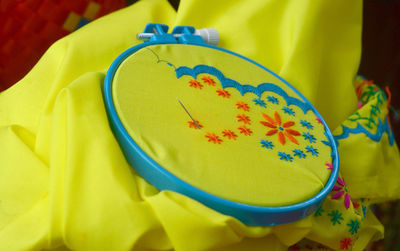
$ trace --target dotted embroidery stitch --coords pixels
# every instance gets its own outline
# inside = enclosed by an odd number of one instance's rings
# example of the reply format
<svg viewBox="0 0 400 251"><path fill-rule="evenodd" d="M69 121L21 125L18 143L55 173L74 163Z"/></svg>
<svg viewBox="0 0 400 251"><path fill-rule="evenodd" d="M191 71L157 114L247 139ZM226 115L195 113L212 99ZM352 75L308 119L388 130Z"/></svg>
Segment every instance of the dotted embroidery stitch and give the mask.
<svg viewBox="0 0 400 251"><path fill-rule="evenodd" d="M350 222L346 225L350 227L349 230L349 231L352 235L357 233L359 228L360 228L359 221L357 220L350 220Z"/></svg>
<svg viewBox="0 0 400 251"><path fill-rule="evenodd" d="M237 140L235 139L238 137L232 130L226 129L222 131L223 136L228 138L229 139Z"/></svg>
<svg viewBox="0 0 400 251"><path fill-rule="evenodd" d="M319 153L318 150L314 148L311 146L306 146L306 152L310 152L313 156L317 156L317 158Z"/></svg>
<svg viewBox="0 0 400 251"><path fill-rule="evenodd" d="M199 120L198 122L197 119L195 124L194 121L188 121L189 127L189 128L198 129L199 129L196 124L197 123L200 128L204 128L203 127L199 122Z"/></svg>
<svg viewBox="0 0 400 251"><path fill-rule="evenodd" d="M241 126L237 128L241 131L239 132L247 136L250 136L252 133L251 129L248 128L244 126Z"/></svg>
<svg viewBox="0 0 400 251"><path fill-rule="evenodd" d="M228 98L230 97L230 93L227 91L222 89L219 89L215 91L219 94L217 95L220 96L224 98Z"/></svg>
<svg viewBox="0 0 400 251"><path fill-rule="evenodd" d="M337 224L341 224L341 221L344 220L341 213L337 210L334 210L332 211L327 215L331 217L330 221L331 221L333 225Z"/></svg>
<svg viewBox="0 0 400 251"><path fill-rule="evenodd" d="M272 129L266 133L266 136L271 136L277 133L278 133L278 137L279 141L283 146L286 143L285 136L291 141L296 144L299 145L298 141L294 138L294 136L298 136L301 134L297 131L288 128L296 124L292 121L289 121L282 124L281 119L278 113L276 112L275 111L274 116L275 119L272 119L271 117L264 113L262 113L262 116L268 121L260 121L261 124Z"/></svg>
<svg viewBox="0 0 400 251"><path fill-rule="evenodd" d="M266 104L263 100L258 98L254 98L253 101L255 104L256 105L266 108Z"/></svg>
<svg viewBox="0 0 400 251"><path fill-rule="evenodd" d="M300 123L302 127L306 127L307 129L311 129L312 131L313 127L310 122L309 122L305 120L300 120Z"/></svg>
<svg viewBox="0 0 400 251"><path fill-rule="evenodd" d="M292 116L295 116L295 112L293 111L294 110L288 107L284 107L281 109L285 112L283 113L286 113Z"/></svg>
<svg viewBox="0 0 400 251"><path fill-rule="evenodd" d="M242 123L246 124L250 125L250 120L249 116L247 116L243 114L239 114L238 116L237 114L238 122L244 122Z"/></svg>
<svg viewBox="0 0 400 251"><path fill-rule="evenodd" d="M241 109L245 111L249 111L249 107L248 104L245 103L241 101L240 101L236 103L237 109Z"/></svg>
<svg viewBox="0 0 400 251"><path fill-rule="evenodd" d="M193 79L189 81L189 86L195 88L202 89L203 85L199 82Z"/></svg>
<svg viewBox="0 0 400 251"><path fill-rule="evenodd" d="M280 160L283 160L291 162L293 161L293 157L290 156L290 154L287 154L283 152L278 152L278 156L280 157Z"/></svg>
<svg viewBox="0 0 400 251"><path fill-rule="evenodd" d="M261 147L265 147L267 149L273 149L274 146L272 142L267 140L261 140L260 143L261 143Z"/></svg>
<svg viewBox="0 0 400 251"><path fill-rule="evenodd" d="M221 144L222 140L223 139L221 139L213 133L208 133L204 136L208 138L208 142L211 142L215 144Z"/></svg>
<svg viewBox="0 0 400 251"><path fill-rule="evenodd" d="M305 132L301 135L303 136L305 140L309 140L310 143L314 143L316 142L316 138L311 134L307 132Z"/></svg>
<svg viewBox="0 0 400 251"><path fill-rule="evenodd" d="M208 85L215 86L215 81L213 79L208 76L204 76L202 79L204 83L207 83Z"/></svg>
<svg viewBox="0 0 400 251"><path fill-rule="evenodd" d="M271 102L273 104L279 104L279 102L277 98L273 96L267 96L268 103L269 102Z"/></svg>
<svg viewBox="0 0 400 251"><path fill-rule="evenodd" d="M307 157L306 156L302 150L298 149L294 149L293 152L294 154L292 155L296 157L297 155L299 159Z"/></svg>

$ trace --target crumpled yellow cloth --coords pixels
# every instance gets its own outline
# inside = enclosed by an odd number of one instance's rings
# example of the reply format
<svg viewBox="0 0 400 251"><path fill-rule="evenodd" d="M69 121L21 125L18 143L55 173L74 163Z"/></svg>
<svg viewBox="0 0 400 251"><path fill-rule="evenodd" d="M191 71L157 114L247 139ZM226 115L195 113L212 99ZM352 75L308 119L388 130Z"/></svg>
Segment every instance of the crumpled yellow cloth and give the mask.
<svg viewBox="0 0 400 251"><path fill-rule="evenodd" d="M11 88L0 94L0 250L40 250L45 249L74 250L285 250L304 238L334 249L362 250L369 241L382 238L383 228L367 208L370 197L374 200L399 198L400 188L397 181L400 176L400 169L397 145L388 143L388 134L383 132L382 141L373 141L365 133L353 134L339 141L339 150L342 161L341 172L348 186L338 184L338 190L328 196L324 204L314 215L295 223L273 227L249 227L232 218L218 213L184 196L171 192L160 192L140 178L127 163L109 127L101 92L105 72L115 58L126 49L140 42L134 38L149 21L171 25L191 25L198 28L213 27L219 29L221 40L219 46L244 55L268 67L286 79L307 97L321 113L331 128L340 136L343 124L357 109L357 94L353 86L361 51L361 1L252 0L242 1L183 0L177 12L164 0L143 0L129 7L99 19L55 43L26 77ZM352 203L346 206L346 194L354 194ZM352 149L358 149L356 159ZM350 121L347 126L357 126Z"/></svg>

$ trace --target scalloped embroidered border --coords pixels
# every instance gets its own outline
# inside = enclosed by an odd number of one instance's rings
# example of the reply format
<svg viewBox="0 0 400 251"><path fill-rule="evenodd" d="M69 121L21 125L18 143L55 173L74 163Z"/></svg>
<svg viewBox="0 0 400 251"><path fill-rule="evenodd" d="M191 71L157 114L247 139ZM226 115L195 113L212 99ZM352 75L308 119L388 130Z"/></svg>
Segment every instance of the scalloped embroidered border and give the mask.
<svg viewBox="0 0 400 251"><path fill-rule="evenodd" d="M374 141L379 142L386 131L387 135L388 133L389 143L392 147L394 143L394 136L390 128L387 117L386 119L385 117L385 121L383 124L380 118L379 120L378 129L376 134L374 134L370 132L359 123L357 123L357 127L355 128L350 128L343 125L342 126L343 132L339 135L333 135L334 138L338 146L339 144L338 140L346 139L351 134L358 134L363 133L369 138Z"/></svg>
<svg viewBox="0 0 400 251"><path fill-rule="evenodd" d="M243 85L232 79L225 77L223 73L216 68L211 66L205 65L197 65L192 69L186 66L182 66L175 69L176 73L178 79L184 75L188 75L196 79L198 74L202 73L206 73L211 74L218 78L221 83L223 88L230 87L234 87L240 92L242 96L247 92L251 92L255 94L260 97L264 92L268 91L272 91L283 97L288 105L295 105L302 109L304 113L305 113L312 108L309 104L298 99L290 96L282 89L278 86L272 83L262 83L256 87L249 85Z"/></svg>

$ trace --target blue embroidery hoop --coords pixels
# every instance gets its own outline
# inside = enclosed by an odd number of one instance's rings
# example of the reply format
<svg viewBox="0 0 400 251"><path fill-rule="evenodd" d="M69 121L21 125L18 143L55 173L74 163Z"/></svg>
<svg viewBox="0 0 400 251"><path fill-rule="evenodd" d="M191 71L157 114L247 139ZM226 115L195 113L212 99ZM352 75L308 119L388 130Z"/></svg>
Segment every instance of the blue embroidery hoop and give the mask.
<svg viewBox="0 0 400 251"><path fill-rule="evenodd" d="M147 24L143 33L155 33L148 41L130 48L117 57L109 68L104 82L103 93L105 105L111 128L127 160L136 171L140 175L159 190L168 190L180 193L198 201L207 206L221 213L232 216L244 223L248 225L265 226L270 226L289 223L305 218L315 212L321 205L324 199L332 189L337 179L339 170L339 162L337 149L335 141L327 125L318 112L309 102L306 98L287 82L276 74L259 64L245 57L230 51L214 46L205 43L200 36L194 35L195 29L190 26L179 26L175 27L171 34L168 34L168 26L160 24ZM121 122L115 108L112 96L112 84L114 75L122 62L129 56L141 49L148 46L158 44L187 44L207 47L229 53L256 65L275 76L295 91L301 98L305 102L309 105L313 111L321 120L326 129L326 134L332 149L332 161L333 169L326 185L320 192L308 200L292 205L276 207L268 207L249 205L228 200L216 196L199 189L183 181L169 172L153 160L134 142Z"/></svg>

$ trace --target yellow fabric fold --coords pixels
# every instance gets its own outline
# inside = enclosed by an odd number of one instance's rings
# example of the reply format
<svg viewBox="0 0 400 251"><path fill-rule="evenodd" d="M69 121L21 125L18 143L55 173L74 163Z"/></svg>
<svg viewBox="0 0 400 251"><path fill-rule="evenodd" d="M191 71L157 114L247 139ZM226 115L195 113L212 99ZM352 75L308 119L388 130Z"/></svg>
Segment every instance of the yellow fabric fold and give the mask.
<svg viewBox="0 0 400 251"><path fill-rule="evenodd" d="M182 1L177 13L164 0L143 0L129 7L97 20L55 43L25 78L0 95L0 250L194 250L284 250L305 237L333 248L340 248L340 237L351 238L354 244L358 233L350 234L348 225L351 219L360 221L360 242L355 248L361 250L371 238L381 237L382 229L377 221L368 223L361 208L368 204L360 201L359 207L344 208L344 197L335 200L329 195L320 212L322 218L311 216L298 222L276 227L249 227L232 218L218 213L182 195L166 191L160 192L139 177L127 163L109 127L101 90L106 70L117 56L126 49L138 43L135 37L149 21L171 25L186 24L199 28L214 27L220 31L221 47L240 53L272 69L300 90L321 112L331 128L337 128L357 107L357 98L352 83L358 64L361 48L361 1L284 1L280 0L260 1L256 0L244 1ZM339 237L333 231L325 232L324 225L335 229L329 214L338 209L343 215ZM353 168L345 165L344 170ZM389 180L397 177L384 177Z"/></svg>

